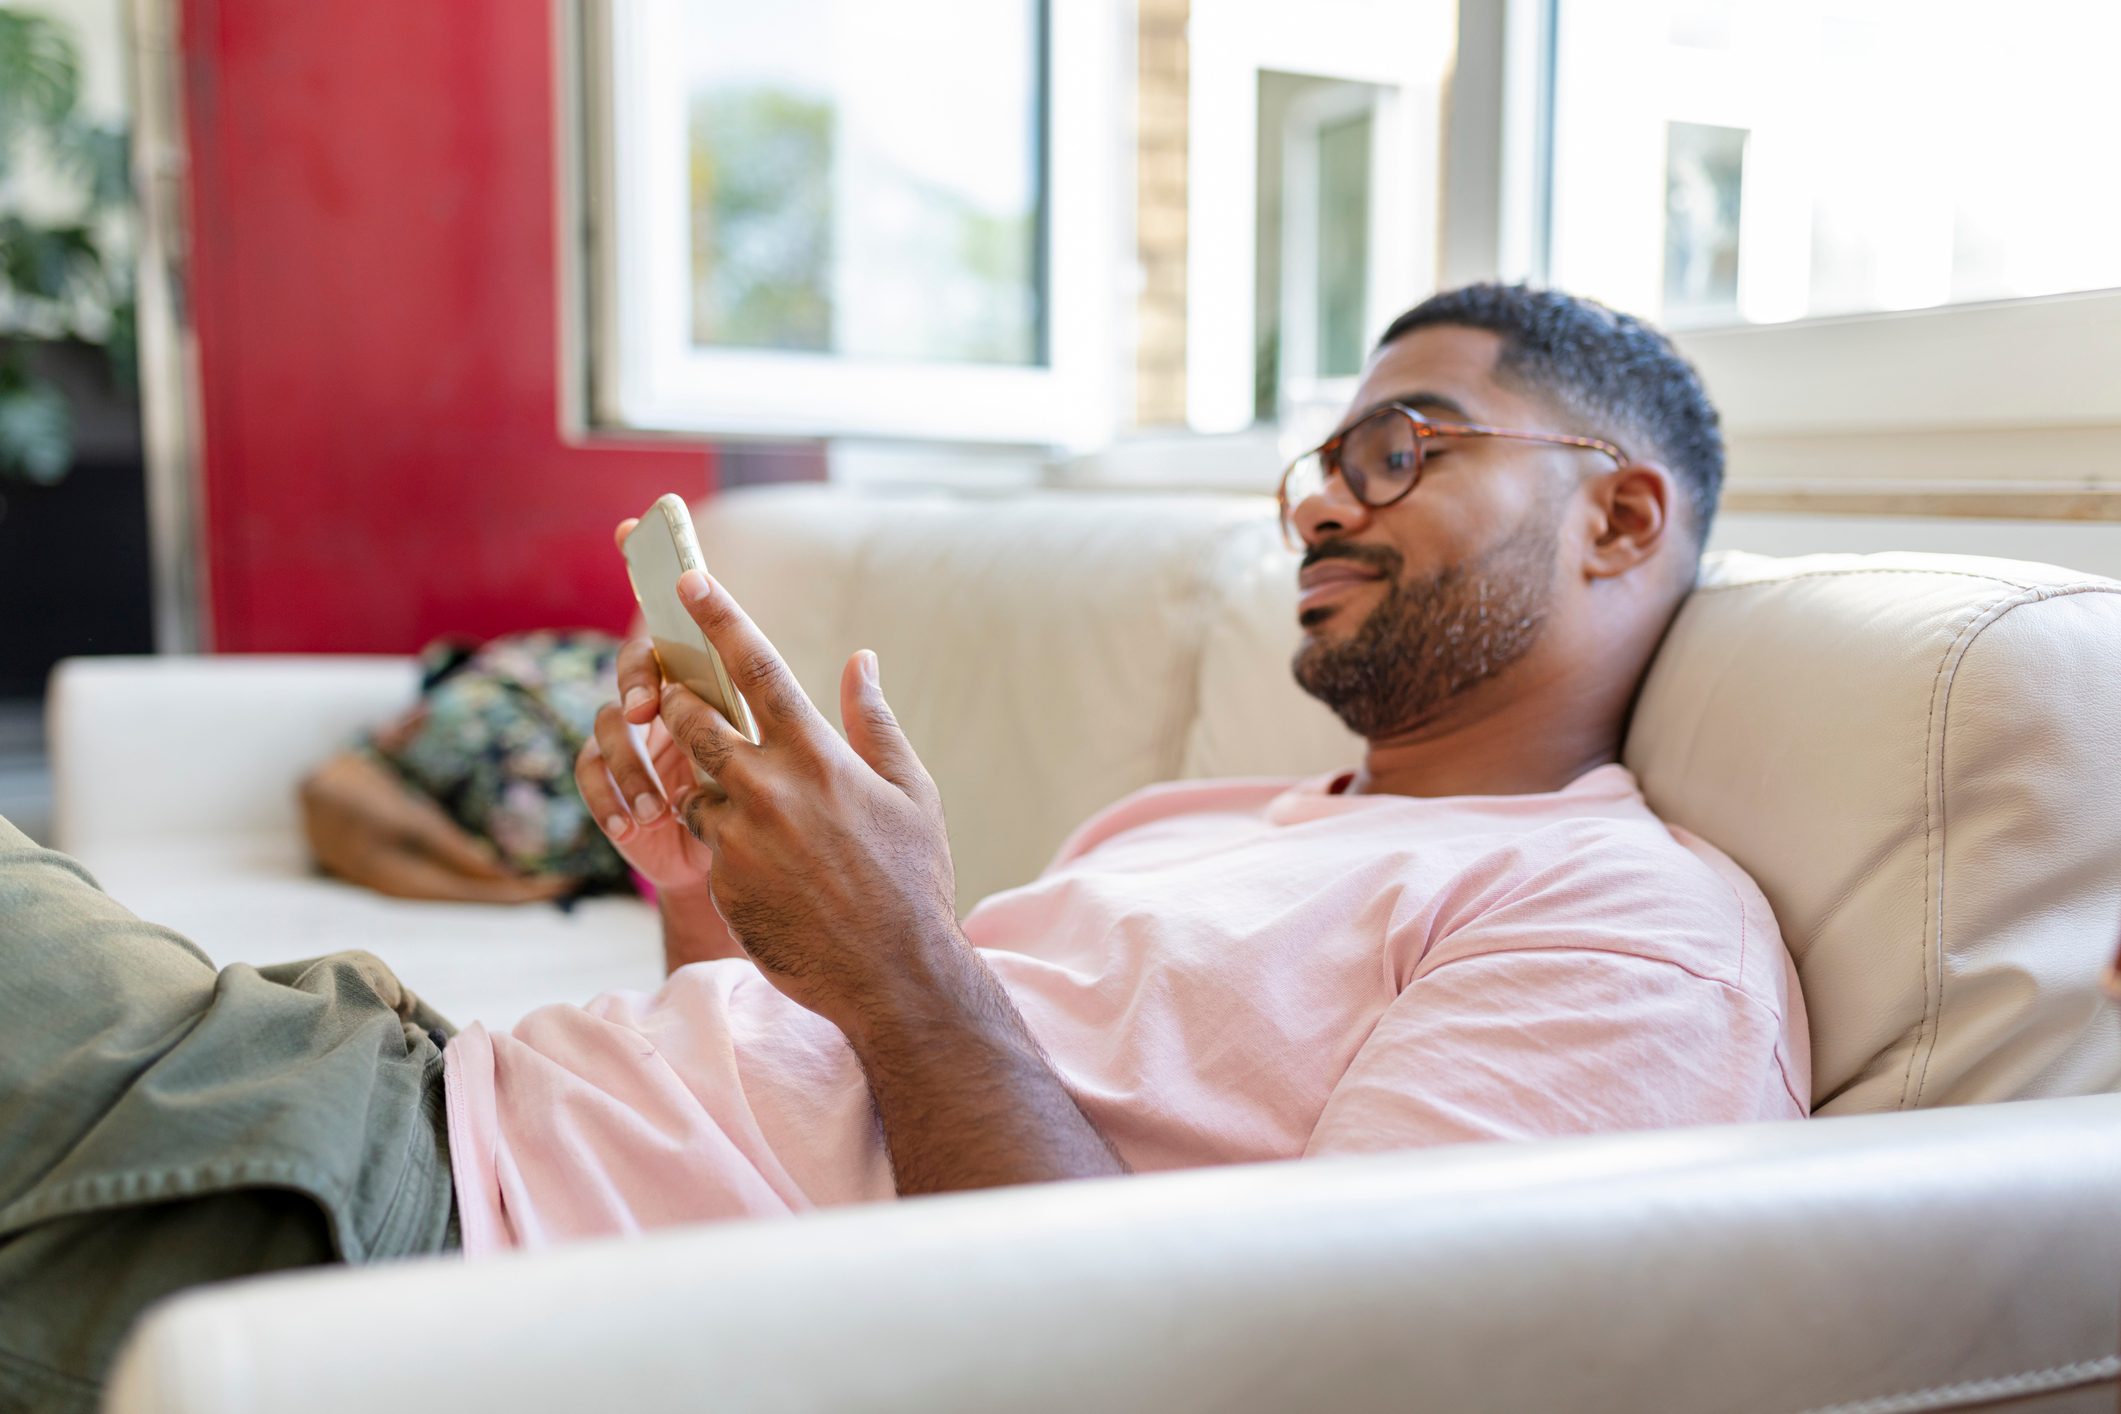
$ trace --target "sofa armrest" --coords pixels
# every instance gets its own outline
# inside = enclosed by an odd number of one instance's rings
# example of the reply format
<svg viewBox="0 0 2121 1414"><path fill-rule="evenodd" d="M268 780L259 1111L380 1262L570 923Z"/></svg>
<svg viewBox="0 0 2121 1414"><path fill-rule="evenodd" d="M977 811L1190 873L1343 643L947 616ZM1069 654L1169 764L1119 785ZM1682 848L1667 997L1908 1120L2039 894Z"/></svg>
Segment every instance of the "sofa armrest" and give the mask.
<svg viewBox="0 0 2121 1414"><path fill-rule="evenodd" d="M641 1414L705 1407L846 1410L1714 1409L1957 1408L2005 1395L2069 1390L2111 1408L2121 1284L2121 1096L1307 1162L1018 1189L680 1231L468 1264L453 1260L258 1279L184 1296L148 1315L120 1359L107 1408L120 1414L303 1409L368 1414L416 1392L424 1402L525 1411L622 1408Z"/></svg>
<svg viewBox="0 0 2121 1414"><path fill-rule="evenodd" d="M402 656L209 656L72 658L56 668L46 703L57 847L90 861L101 848L211 832L297 829L296 785L307 770L368 728L411 705L418 693L416 661Z"/></svg>

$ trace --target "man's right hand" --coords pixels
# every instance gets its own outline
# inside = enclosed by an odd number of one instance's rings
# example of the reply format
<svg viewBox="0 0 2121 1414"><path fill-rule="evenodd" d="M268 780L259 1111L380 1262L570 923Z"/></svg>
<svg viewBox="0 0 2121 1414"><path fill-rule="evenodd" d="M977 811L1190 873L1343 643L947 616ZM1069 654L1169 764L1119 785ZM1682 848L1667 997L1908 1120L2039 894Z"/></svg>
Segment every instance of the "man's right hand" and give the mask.
<svg viewBox="0 0 2121 1414"><path fill-rule="evenodd" d="M645 725L645 762L620 704L612 703L599 710L592 735L577 755L574 774L585 804L627 863L666 896L705 892L710 877L711 851L682 824L681 806L696 786L692 763L657 717ZM657 674L650 643L643 639L628 642L621 650L621 684L638 680L642 673ZM629 656L635 660L630 675L626 667ZM647 658L645 671L637 660Z"/></svg>
<svg viewBox="0 0 2121 1414"><path fill-rule="evenodd" d="M666 973L693 962L746 956L720 915L711 891L711 850L684 826L682 806L696 787L691 759L678 747L658 717L644 726L649 761L644 765L621 706L613 703L600 710L593 735L577 756L574 775L585 802L627 864L656 887L662 919ZM622 664L630 651L648 649L648 640L635 640L622 649ZM657 672L651 651L645 669L636 662L633 675ZM622 691L629 678L622 670Z"/></svg>

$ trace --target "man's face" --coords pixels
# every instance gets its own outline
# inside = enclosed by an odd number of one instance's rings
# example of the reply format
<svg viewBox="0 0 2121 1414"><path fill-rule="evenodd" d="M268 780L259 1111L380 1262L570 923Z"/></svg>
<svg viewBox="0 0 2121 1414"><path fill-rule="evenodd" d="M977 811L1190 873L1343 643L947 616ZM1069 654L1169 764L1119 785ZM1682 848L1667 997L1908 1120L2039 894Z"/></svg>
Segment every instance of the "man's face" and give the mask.
<svg viewBox="0 0 2121 1414"><path fill-rule="evenodd" d="M1537 645L1556 589L1559 539L1566 508L1570 452L1500 438L1469 438L1431 442L1419 481L1409 496L1380 510L1361 506L1338 475L1292 510L1305 547L1297 613L1305 635L1292 663L1299 685L1333 709L1350 729L1374 741L1420 727L1474 689L1501 676ZM1485 331L1438 325L1406 334L1374 355L1342 427L1384 403L1403 402L1439 420L1458 420L1514 430L1565 431L1537 400L1496 382L1492 373L1501 338Z"/></svg>

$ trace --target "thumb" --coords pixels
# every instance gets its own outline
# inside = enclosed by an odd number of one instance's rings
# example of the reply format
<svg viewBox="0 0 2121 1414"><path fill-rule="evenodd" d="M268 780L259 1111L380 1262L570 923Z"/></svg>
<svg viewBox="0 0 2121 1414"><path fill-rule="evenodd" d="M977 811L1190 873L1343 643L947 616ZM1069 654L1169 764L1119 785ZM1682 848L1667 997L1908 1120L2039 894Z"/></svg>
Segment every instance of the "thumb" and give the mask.
<svg viewBox="0 0 2121 1414"><path fill-rule="evenodd" d="M843 671L841 690L841 713L849 744L873 770L911 795L925 796L930 787L927 775L880 689L876 655L866 648L851 656Z"/></svg>

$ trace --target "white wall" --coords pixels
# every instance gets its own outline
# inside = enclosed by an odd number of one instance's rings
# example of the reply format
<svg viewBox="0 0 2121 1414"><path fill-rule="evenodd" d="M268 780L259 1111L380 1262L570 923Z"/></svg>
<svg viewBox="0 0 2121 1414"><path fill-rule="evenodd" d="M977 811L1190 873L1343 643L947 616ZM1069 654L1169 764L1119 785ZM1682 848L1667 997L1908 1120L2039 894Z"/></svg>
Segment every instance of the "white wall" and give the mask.
<svg viewBox="0 0 2121 1414"><path fill-rule="evenodd" d="M2121 579L2121 523L2077 523L1987 520L1968 518L1897 518L1862 516L1724 513L1719 515L1710 537L1710 549L1736 549L1783 556L1825 552L1869 552L1900 550L1982 555L2049 563Z"/></svg>

